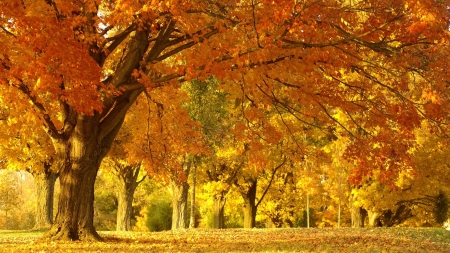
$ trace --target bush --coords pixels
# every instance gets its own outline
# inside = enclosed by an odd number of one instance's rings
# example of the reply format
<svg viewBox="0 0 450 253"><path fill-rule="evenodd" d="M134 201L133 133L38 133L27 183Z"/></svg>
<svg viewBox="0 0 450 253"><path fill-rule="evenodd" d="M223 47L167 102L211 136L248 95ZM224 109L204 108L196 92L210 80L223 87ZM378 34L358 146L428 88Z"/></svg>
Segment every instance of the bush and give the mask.
<svg viewBox="0 0 450 253"><path fill-rule="evenodd" d="M172 223L172 210L171 201L169 196L163 196L159 195L159 196L152 199L152 203L147 207L147 216L146 225L149 231L157 231L170 230Z"/></svg>
<svg viewBox="0 0 450 253"><path fill-rule="evenodd" d="M295 221L294 223L294 227L307 227L307 212L305 209L303 212L303 216L301 217L297 216ZM315 213L314 209L311 208L310 210L309 217L309 223L310 227L316 227L316 220Z"/></svg>
<svg viewBox="0 0 450 253"><path fill-rule="evenodd" d="M94 226L99 230L107 230L112 231L116 230L117 206L118 206L116 196L111 192L100 192L96 194L95 201Z"/></svg>
<svg viewBox="0 0 450 253"><path fill-rule="evenodd" d="M448 199L444 192L442 192L441 190L436 199L434 214L435 212L435 219L437 223L442 225L448 218Z"/></svg>

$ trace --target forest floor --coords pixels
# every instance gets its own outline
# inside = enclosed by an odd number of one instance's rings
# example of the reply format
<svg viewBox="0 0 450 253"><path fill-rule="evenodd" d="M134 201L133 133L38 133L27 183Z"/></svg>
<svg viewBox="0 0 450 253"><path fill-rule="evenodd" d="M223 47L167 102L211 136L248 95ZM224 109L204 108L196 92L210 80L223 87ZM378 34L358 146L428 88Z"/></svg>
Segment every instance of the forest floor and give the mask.
<svg viewBox="0 0 450 253"><path fill-rule="evenodd" d="M338 229L334 228L319 229L315 228L298 228L294 229L225 229L221 230L209 229L202 229L143 233L139 232L100 232L104 242L55 242L41 239L43 232L35 231L0 231L0 252L128 252L262 252L400 252L450 252L450 231L439 228L367 228L363 229L343 228Z"/></svg>

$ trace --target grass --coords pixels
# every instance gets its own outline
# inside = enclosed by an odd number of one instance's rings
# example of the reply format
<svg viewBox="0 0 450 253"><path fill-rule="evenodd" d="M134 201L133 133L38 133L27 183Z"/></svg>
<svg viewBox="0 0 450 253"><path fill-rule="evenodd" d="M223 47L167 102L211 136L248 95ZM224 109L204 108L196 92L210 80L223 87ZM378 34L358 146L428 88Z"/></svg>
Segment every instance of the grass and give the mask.
<svg viewBox="0 0 450 253"><path fill-rule="evenodd" d="M438 228L377 228L355 229L350 228L332 229L314 229L228 229L224 230L202 229L145 233L135 232L100 232L104 240L103 242L57 242L40 239L43 233L42 231L0 231L0 252L135 252L337 252L341 253L348 252L450 252L450 231Z"/></svg>

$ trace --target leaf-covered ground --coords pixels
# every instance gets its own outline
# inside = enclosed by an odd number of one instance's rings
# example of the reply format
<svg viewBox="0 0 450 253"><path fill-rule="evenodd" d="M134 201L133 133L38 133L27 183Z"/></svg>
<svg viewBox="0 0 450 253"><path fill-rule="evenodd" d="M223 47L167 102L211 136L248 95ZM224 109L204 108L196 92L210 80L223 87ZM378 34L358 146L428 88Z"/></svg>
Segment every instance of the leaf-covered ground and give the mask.
<svg viewBox="0 0 450 253"><path fill-rule="evenodd" d="M431 228L390 228L360 229L343 228L339 229L253 229L249 230L239 229L214 230L210 229L203 229L146 233L130 232L101 232L104 242L54 242L40 239L42 232L6 231L0 231L0 252L149 252L342 252L450 252L450 232L443 229Z"/></svg>

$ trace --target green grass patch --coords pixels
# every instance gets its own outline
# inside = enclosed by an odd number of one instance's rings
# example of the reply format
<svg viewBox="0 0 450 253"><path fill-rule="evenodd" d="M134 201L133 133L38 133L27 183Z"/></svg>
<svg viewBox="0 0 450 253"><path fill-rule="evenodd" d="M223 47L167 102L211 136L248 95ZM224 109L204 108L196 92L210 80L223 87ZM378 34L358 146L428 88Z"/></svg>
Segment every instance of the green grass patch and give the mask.
<svg viewBox="0 0 450 253"><path fill-rule="evenodd" d="M433 228L371 228L363 229L343 228L339 229L298 228L294 229L226 229L222 230L208 229L203 229L141 233L137 232L100 232L104 240L103 242L65 242L42 240L43 231L0 231L0 252L338 252L342 253L347 252L450 252L450 232L443 229Z"/></svg>

